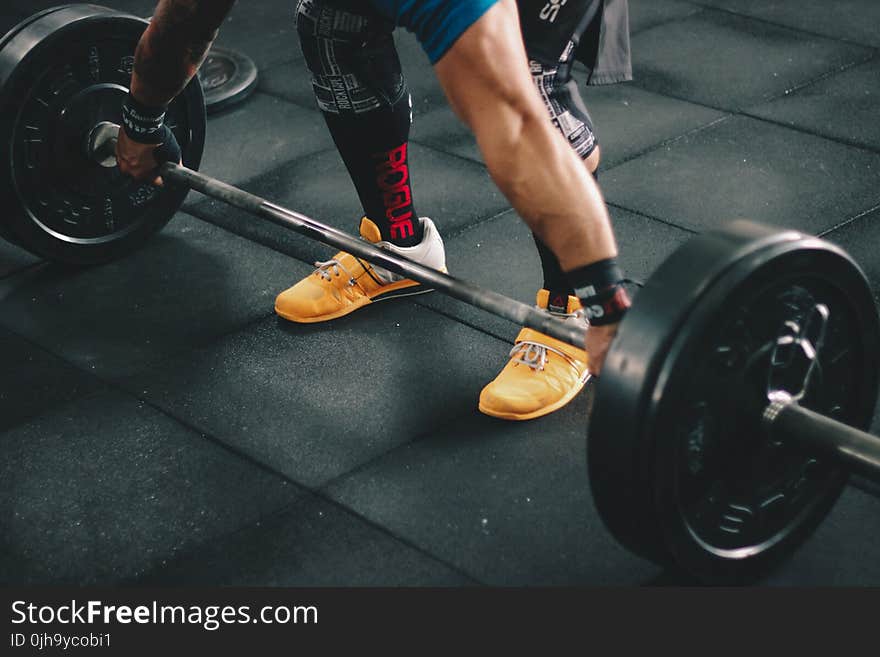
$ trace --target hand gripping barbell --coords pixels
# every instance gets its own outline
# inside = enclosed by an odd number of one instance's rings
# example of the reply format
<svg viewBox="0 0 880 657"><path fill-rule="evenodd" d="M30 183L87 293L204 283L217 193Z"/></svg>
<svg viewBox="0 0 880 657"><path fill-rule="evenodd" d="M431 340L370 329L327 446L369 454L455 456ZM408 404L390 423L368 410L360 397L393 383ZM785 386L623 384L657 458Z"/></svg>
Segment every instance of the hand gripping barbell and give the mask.
<svg viewBox="0 0 880 657"><path fill-rule="evenodd" d="M880 439L866 433L877 397L880 356L880 321L868 282L856 263L838 247L798 232L739 221L690 240L661 265L639 293L606 358L589 425L587 452L591 487L598 512L615 537L633 551L659 563L676 566L707 582L752 582L793 552L830 511L852 470L880 480ZM297 213L197 172L205 135L204 100L198 83L192 84L170 106L167 117L183 149L183 165L163 164L164 188L134 182L118 172L112 146L133 63L133 52L146 21L94 5L74 5L41 12L15 27L0 42L0 143L8 145L0 163L0 184L6 213L0 221L0 232L23 247L52 260L90 265L119 257L143 243L175 214L190 188L376 264L494 314L577 345L583 344L584 330L530 306L415 263Z"/></svg>

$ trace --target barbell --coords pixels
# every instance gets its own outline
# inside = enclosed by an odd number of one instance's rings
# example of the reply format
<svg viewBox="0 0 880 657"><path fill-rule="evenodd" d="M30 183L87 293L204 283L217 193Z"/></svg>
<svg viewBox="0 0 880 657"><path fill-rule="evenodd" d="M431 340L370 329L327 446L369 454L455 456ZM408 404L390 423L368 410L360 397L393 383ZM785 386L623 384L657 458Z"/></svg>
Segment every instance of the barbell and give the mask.
<svg viewBox="0 0 880 657"><path fill-rule="evenodd" d="M796 550L830 511L852 470L880 480L880 439L867 433L877 396L880 359L880 318L865 274L843 250L815 237L741 220L691 239L664 262L640 290L607 356L588 425L587 462L594 503L607 528L627 548L662 565L672 565L710 583L743 583L759 579ZM119 258L141 245L172 218L191 189L373 263L494 314L576 345L583 345L584 329L517 301L421 265L197 171L205 141L205 105L200 85L192 82L168 109L167 119L183 149L183 165L163 164L164 188L135 182L119 173L113 154L121 103L130 82L134 49L147 21L94 5L70 5L41 12L20 23L0 40L0 191L6 212L0 219L0 234L46 259L85 266Z"/></svg>

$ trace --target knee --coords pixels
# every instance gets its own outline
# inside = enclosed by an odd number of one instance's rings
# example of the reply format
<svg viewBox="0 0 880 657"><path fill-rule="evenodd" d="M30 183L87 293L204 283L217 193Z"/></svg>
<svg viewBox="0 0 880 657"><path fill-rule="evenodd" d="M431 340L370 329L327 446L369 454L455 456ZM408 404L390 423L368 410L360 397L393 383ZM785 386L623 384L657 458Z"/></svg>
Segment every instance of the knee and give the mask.
<svg viewBox="0 0 880 657"><path fill-rule="evenodd" d="M601 148L597 144L590 154L584 161L588 171L592 175L596 176L598 170L600 165L601 157Z"/></svg>

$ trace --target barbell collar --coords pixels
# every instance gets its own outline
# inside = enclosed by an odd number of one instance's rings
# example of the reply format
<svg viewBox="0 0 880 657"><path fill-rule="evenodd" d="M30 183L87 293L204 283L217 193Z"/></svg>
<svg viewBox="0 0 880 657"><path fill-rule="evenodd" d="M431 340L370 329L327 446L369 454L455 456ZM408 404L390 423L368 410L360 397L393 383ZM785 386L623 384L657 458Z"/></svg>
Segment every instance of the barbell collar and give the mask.
<svg viewBox="0 0 880 657"><path fill-rule="evenodd" d="M764 409L762 416L762 424L772 437L793 443L806 445L810 448L832 456L851 470L876 481L880 481L880 438L803 407L793 400L775 399Z"/></svg>
<svg viewBox="0 0 880 657"><path fill-rule="evenodd" d="M347 252L402 276L418 281L440 292L519 325L523 325L583 349L586 332L582 322L568 322L538 308L515 300L501 294L451 276L393 253L294 211L201 173L173 163L167 163L160 167L160 174L164 180L175 182L194 190L315 240Z"/></svg>

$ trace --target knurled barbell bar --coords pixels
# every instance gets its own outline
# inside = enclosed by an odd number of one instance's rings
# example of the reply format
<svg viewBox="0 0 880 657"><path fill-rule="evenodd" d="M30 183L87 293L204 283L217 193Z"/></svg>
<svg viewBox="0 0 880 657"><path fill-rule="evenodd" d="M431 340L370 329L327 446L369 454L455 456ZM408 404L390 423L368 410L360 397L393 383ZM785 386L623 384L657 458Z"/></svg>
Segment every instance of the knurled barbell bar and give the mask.
<svg viewBox="0 0 880 657"><path fill-rule="evenodd" d="M661 564L672 564L708 582L744 582L759 577L793 552L830 511L852 469L880 480L880 439L866 433L877 397L880 356L880 321L868 282L856 263L838 247L801 233L740 221L690 240L662 264L640 292L606 358L589 425L588 466L595 505L609 530L628 548ZM197 172L205 133L204 101L199 84L190 84L167 113L184 151L184 165L165 164L163 189L130 181L117 170L112 147L132 66L132 53L146 21L93 5L73 5L43 12L22 23L0 41L0 143L8 144L0 163L0 187L6 212L0 230L19 245L50 259L79 264L103 263L135 249L172 217L190 188L379 265L484 310L574 344L583 344L583 331L540 310L402 258L303 215Z"/></svg>

